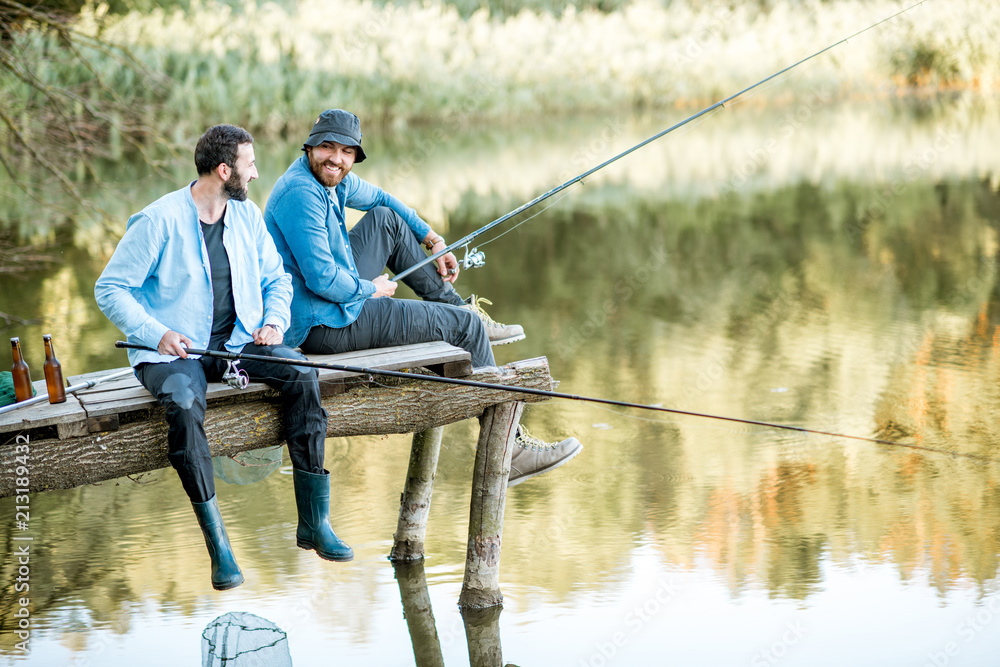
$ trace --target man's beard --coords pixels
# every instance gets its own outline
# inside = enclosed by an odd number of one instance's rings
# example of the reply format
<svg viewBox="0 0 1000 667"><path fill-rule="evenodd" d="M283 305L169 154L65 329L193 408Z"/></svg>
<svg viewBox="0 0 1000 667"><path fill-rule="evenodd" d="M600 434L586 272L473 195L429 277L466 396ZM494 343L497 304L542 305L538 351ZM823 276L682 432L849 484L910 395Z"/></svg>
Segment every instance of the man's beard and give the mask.
<svg viewBox="0 0 1000 667"><path fill-rule="evenodd" d="M343 179L347 175L348 171L342 171L339 179L334 182L335 178L324 172L324 167L326 161L321 162L313 159L311 152L308 156L310 171L319 182L326 188L332 188L337 186Z"/></svg>
<svg viewBox="0 0 1000 667"><path fill-rule="evenodd" d="M223 191L229 199L237 201L245 201L247 198L247 184L242 184L242 177L234 165L232 169L231 175L227 181L223 184Z"/></svg>

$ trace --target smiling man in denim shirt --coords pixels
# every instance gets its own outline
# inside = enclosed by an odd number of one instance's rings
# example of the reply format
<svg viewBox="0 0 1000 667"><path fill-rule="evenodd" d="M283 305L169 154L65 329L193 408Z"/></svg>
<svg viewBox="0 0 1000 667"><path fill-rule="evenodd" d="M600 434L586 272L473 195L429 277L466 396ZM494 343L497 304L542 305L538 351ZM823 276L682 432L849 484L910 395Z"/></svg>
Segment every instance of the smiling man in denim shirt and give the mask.
<svg viewBox="0 0 1000 667"><path fill-rule="evenodd" d="M351 172L352 167L366 159L358 117L347 111L332 108L319 114L302 148L305 154L293 162L273 188L265 209L265 222L292 280L294 293L287 341L308 353L334 353L441 340L470 351L474 367L496 366L490 346L509 343L525 338L521 326L497 324L480 307L474 294L467 303L454 289L459 264L451 252L408 275L404 281L422 300L392 298L397 284L381 273L386 267L398 274L426 257L420 246L437 253L447 244L412 208ZM562 465L582 450L582 445L573 437L551 444L535 438L520 426L508 484L513 485ZM349 231L346 226L345 207L367 212Z"/></svg>
<svg viewBox="0 0 1000 667"><path fill-rule="evenodd" d="M222 359L187 354L187 348L222 350L288 358L305 358L282 342L292 296L291 281L265 227L259 207L246 199L249 182L257 178L251 134L238 127L222 124L206 130L194 150L198 180L157 200L129 219L125 233L94 288L100 310L134 343L154 348L157 352L129 349L129 359L137 377L164 408L168 426L168 457L193 505L212 560L212 585L220 590L236 587L245 580L231 549L216 499L211 458L204 428L207 382L220 380L227 366ZM329 473L323 468L327 416L321 405L316 371L302 367L243 360L243 372L281 391L298 514L297 544L331 561L352 560L354 551L336 536L329 524Z"/></svg>

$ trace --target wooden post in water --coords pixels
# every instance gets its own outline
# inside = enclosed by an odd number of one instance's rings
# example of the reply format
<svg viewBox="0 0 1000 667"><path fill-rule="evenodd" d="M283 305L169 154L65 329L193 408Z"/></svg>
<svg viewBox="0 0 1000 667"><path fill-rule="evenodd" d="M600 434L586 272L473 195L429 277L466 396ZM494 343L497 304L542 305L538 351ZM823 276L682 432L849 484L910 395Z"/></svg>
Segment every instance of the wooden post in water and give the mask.
<svg viewBox="0 0 1000 667"><path fill-rule="evenodd" d="M522 402L517 401L493 405L485 409L480 419L481 426L476 456L472 487L466 567L459 605L464 608L485 608L502 604L503 598L499 586L499 568L506 492L517 426L524 406Z"/></svg>
<svg viewBox="0 0 1000 667"><path fill-rule="evenodd" d="M414 433L406 480L401 498L397 530L394 536L394 544L389 557L394 562L419 560L424 558L424 544L427 520L430 508L434 480L439 457L443 431L443 427L433 427L423 431Z"/></svg>

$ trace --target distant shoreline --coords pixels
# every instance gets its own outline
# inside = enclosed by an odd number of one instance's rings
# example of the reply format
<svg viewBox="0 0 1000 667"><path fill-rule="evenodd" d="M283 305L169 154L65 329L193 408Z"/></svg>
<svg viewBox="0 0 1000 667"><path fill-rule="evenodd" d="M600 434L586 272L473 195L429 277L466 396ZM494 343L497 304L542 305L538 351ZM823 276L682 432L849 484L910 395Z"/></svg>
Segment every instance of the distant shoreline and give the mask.
<svg viewBox="0 0 1000 667"><path fill-rule="evenodd" d="M465 19L454 5L434 3L378 6L361 0L339 1L334 9L326 0L300 0L293 9L269 3L236 11L213 3L197 4L192 10L99 17L88 8L79 17L80 28L122 45L169 82L159 91L141 81L122 81L115 89L159 111L146 120L155 126L197 132L208 119L237 117L258 134L277 135L297 128L324 107L349 107L372 124L398 129L414 123L449 126L485 123L513 124L537 117L667 108L700 109L902 9L890 0L851 0L811 5L777 2L769 11L675 2L668 7L640 0L609 13L569 8L557 15L525 11L501 20L480 11ZM947 4L928 2L828 52L765 87L744 103L778 104L822 87L832 97L931 95L960 91L991 95L1000 92L1000 54L984 26L1000 24L1000 7L986 0L950 0ZM115 63L108 62L107 78L113 81ZM66 73L68 80L79 80L79 71Z"/></svg>

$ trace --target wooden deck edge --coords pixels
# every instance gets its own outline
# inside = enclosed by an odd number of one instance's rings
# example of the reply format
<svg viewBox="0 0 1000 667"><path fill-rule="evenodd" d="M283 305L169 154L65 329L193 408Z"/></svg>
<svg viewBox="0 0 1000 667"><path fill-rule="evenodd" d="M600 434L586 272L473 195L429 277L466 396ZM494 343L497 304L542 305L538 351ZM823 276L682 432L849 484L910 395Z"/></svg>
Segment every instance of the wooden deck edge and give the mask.
<svg viewBox="0 0 1000 667"><path fill-rule="evenodd" d="M0 416L0 434L23 433L29 428L34 436L39 428L57 427L61 438L94 431L93 420L109 421L120 415L122 422L142 419L144 415L133 416L128 413L144 413L159 406L133 374L67 395L67 402L56 407L46 403L31 406ZM441 341L421 343L327 355L314 355L309 358L313 362L392 370L426 367L438 374L453 377L467 376L472 372L470 352ZM266 399L277 395L265 383L253 382L243 392L218 382L208 384L207 404ZM341 393L340 384L354 384L358 374L330 369L319 369L319 377L325 388L334 387L329 393ZM107 376L124 369L100 371L69 377L71 386ZM34 383L37 391L43 393L47 390L42 379Z"/></svg>
<svg viewBox="0 0 1000 667"><path fill-rule="evenodd" d="M377 384L349 385L345 392L323 397L323 404L329 415L327 437L417 432L479 416L488 406L512 400L512 395L525 402L542 402L548 398L505 391L409 380L381 381ZM122 424L118 430L92 433L63 440L53 437L30 439L30 492L70 488L167 467L166 423L158 406L148 418ZM259 400L210 406L206 418L206 431L214 457L283 443L282 420L277 399L272 397ZM551 391L553 384L546 358L540 357L511 364L493 373L477 373L464 379ZM16 493L16 432L6 433L0 451L0 498Z"/></svg>

